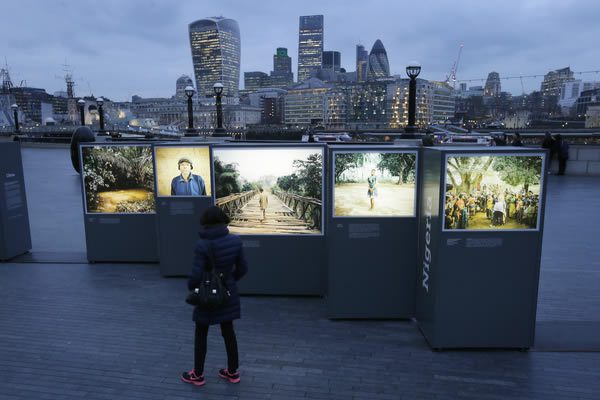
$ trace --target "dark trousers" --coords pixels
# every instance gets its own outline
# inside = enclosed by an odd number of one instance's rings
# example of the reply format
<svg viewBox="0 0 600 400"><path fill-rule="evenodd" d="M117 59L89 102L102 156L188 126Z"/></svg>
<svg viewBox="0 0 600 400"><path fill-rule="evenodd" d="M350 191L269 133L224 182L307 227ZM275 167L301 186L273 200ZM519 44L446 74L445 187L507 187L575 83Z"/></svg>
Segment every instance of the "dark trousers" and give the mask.
<svg viewBox="0 0 600 400"><path fill-rule="evenodd" d="M237 342L232 321L220 323L221 333L224 339L227 356L227 367L229 372L236 372L239 366ZM195 372L199 375L203 373L203 372L207 349L207 338L209 327L208 325L196 324L195 333L195 337L194 356L195 354L194 366Z"/></svg>
<svg viewBox="0 0 600 400"><path fill-rule="evenodd" d="M558 175L564 175L566 169L567 159L568 158L563 157L559 157L558 162L559 160L559 166Z"/></svg>

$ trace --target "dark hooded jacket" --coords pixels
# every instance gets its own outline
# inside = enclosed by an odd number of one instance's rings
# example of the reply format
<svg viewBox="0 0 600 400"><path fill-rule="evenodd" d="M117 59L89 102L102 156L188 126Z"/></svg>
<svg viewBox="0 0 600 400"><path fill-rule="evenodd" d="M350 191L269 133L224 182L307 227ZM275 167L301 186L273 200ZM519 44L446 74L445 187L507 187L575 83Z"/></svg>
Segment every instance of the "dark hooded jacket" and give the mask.
<svg viewBox="0 0 600 400"><path fill-rule="evenodd" d="M236 282L247 273L247 263L245 259L241 239L236 235L230 234L226 225L219 225L206 228L199 233L200 239L196 244L194 262L191 277L188 282L188 289L192 290L199 284L203 270L209 261L208 255L209 243L213 251L217 271L225 273L227 287L232 294L228 302L222 309L207 311L195 307L193 319L196 323L211 325L234 320L240 318L240 299Z"/></svg>

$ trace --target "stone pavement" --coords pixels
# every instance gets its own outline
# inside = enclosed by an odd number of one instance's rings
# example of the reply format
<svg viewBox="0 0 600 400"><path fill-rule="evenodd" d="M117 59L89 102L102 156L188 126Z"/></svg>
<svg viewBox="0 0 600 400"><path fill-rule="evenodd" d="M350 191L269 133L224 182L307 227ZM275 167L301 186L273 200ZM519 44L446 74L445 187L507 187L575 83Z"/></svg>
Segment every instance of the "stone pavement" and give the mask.
<svg viewBox="0 0 600 400"><path fill-rule="evenodd" d="M0 263L0 399L18 399L395 399L600 399L600 353L586 352L451 351L431 352L412 321L328 321L322 299L299 297L242 297L242 319L236 323L240 350L242 382L235 386L219 380L215 372L225 364L225 353L218 328L210 331L206 367L207 385L199 389L178 381L180 372L192 366L193 326L190 307L184 303L185 279L161 279L157 265L42 262L44 257L60 259L62 252L82 252L83 233L80 188L67 179L55 179L53 189L63 190L62 196L41 194L44 181L63 168L67 150L25 148L24 152L25 168L35 257L20 263ZM600 322L600 247L598 243L600 178L550 177L538 310L538 322ZM48 220L47 233L34 232L46 225L33 219L36 214ZM76 200L60 200L69 196L79 196Z"/></svg>

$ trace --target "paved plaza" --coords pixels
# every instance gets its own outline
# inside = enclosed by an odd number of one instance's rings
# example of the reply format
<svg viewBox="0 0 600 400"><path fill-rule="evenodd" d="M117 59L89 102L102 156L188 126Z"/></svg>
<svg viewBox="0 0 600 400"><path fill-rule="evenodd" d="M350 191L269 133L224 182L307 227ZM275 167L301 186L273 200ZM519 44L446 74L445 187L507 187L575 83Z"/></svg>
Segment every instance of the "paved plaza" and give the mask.
<svg viewBox="0 0 600 400"><path fill-rule="evenodd" d="M32 252L9 263L0 263L0 400L37 399L345 399L535 399L596 400L600 398L600 353L592 342L575 352L577 346L564 346L552 332L563 332L565 341L583 329L591 342L600 334L600 178L562 176L549 176L537 318L539 335L546 335L528 352L505 350L431 351L413 321L328 321L324 299L312 297L242 297L242 318L236 325L240 351L242 382L234 386L218 379L217 370L225 365L224 346L218 329L211 329L206 367L207 384L199 389L180 382L179 373L192 367L193 332L192 309L184 303L186 279L161 278L157 264L90 264L86 262L80 178L71 167L68 149L59 147L25 147L23 155L33 247Z"/></svg>

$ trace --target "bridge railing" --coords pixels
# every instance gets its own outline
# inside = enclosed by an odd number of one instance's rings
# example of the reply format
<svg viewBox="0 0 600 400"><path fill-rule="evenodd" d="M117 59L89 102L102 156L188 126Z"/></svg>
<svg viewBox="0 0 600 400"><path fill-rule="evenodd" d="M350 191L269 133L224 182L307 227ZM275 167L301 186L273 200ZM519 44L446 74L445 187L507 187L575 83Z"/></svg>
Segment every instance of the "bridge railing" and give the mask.
<svg viewBox="0 0 600 400"><path fill-rule="evenodd" d="M222 209L225 213L231 217L235 217L235 214L257 194L258 190L253 190L240 193L235 193L228 196L223 197L216 199L216 205Z"/></svg>
<svg viewBox="0 0 600 400"><path fill-rule="evenodd" d="M275 190L271 192L282 201L291 209L297 217L310 225L314 229L321 229L322 213L322 202L311 198L301 196L283 191Z"/></svg>

